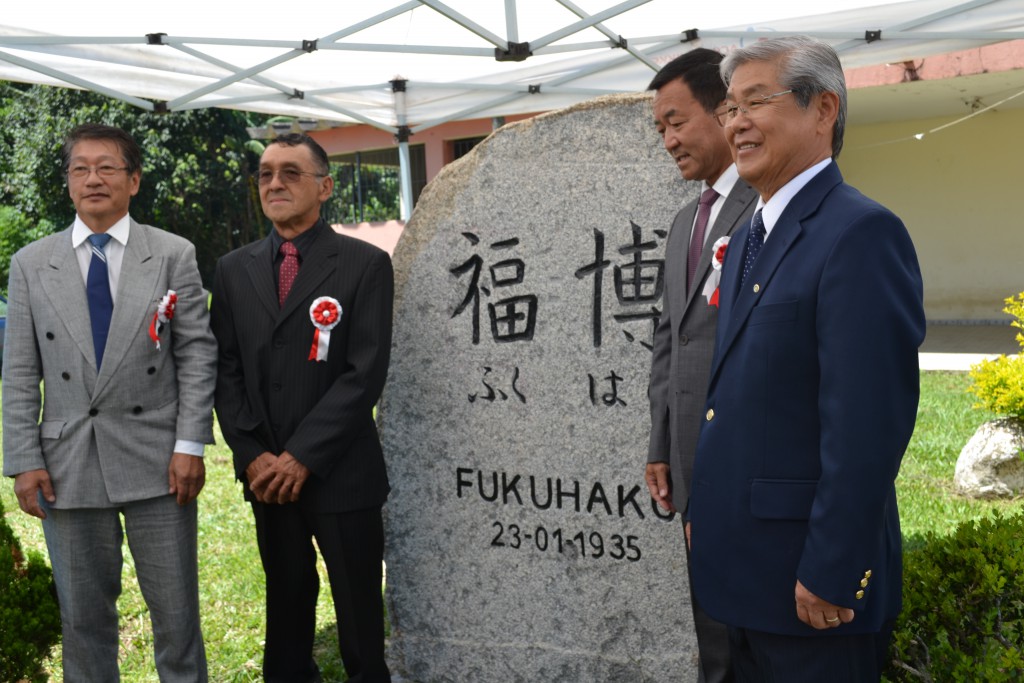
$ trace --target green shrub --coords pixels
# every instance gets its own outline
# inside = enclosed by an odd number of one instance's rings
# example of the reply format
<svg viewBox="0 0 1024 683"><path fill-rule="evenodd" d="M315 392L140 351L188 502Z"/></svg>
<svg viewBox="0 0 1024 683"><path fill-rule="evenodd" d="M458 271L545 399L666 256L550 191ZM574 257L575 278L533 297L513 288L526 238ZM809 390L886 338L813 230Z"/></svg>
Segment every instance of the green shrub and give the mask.
<svg viewBox="0 0 1024 683"><path fill-rule="evenodd" d="M973 366L970 373L973 383L969 389L978 399L976 406L998 414L1019 419L1024 417L1024 352L1012 358L1002 355L991 361L987 360ZM1011 324L1020 330L1024 330L1024 291L1015 296L1006 299L1003 311L1015 318ZM1024 335L1019 330L1016 335L1016 339L1024 351Z"/></svg>
<svg viewBox="0 0 1024 683"><path fill-rule="evenodd" d="M965 522L950 536L927 535L923 546L904 555L903 611L897 623L892 650L893 659L885 678L892 681L978 681L995 682L1024 680L1024 516L1002 517L997 514L991 519Z"/></svg>
<svg viewBox="0 0 1024 683"><path fill-rule="evenodd" d="M18 541L3 515L3 509L0 505L0 681L9 682L25 680L46 681L46 676L41 671L41 664L60 637L61 623L51 571L42 558L36 552L24 557Z"/></svg>

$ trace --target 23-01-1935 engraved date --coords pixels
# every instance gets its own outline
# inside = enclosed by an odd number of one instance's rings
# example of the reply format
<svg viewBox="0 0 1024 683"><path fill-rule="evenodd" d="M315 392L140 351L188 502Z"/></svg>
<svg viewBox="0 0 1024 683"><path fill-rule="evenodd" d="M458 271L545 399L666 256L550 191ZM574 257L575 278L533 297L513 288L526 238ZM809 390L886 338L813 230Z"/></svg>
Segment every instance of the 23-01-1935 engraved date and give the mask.
<svg viewBox="0 0 1024 683"><path fill-rule="evenodd" d="M554 551L560 553L578 551L581 556L596 559L606 556L611 559L638 562L641 558L641 551L637 544L638 536L614 534L609 536L606 544L605 537L599 532L595 531L588 533L581 531L570 537L560 527L550 531L543 526L538 526L533 530L524 530L515 524L506 525L496 521L492 525L497 531L491 542L491 547L506 547L514 549L530 548L530 544L541 552Z"/></svg>

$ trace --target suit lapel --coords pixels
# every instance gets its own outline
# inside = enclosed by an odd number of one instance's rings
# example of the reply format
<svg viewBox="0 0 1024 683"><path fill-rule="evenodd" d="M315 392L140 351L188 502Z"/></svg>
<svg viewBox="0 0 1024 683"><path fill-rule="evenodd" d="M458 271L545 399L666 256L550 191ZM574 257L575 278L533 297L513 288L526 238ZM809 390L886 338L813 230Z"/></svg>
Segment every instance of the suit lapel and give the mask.
<svg viewBox="0 0 1024 683"><path fill-rule="evenodd" d="M717 240L726 235L740 223L744 213L751 204L756 201L757 193L742 180L738 180L722 207L705 242L695 274L695 280L702 286L691 288L687 295L685 307L687 311L696 296L701 294L704 282L710 270L714 244Z"/></svg>
<svg viewBox="0 0 1024 683"><path fill-rule="evenodd" d="M725 336L722 341L721 356L725 354L766 289L769 285L774 272L802 231L799 220L792 218L787 220L785 212L773 229L757 257L746 281L740 286L742 258L737 258L731 273L730 288L734 295L728 313ZM738 250L733 256L743 256L743 250ZM745 244L749 227L743 234Z"/></svg>
<svg viewBox="0 0 1024 683"><path fill-rule="evenodd" d="M688 309L691 296L686 290L687 285L686 278L689 243L692 236L693 223L698 207L697 201L693 201L679 215L673 230L680 230L685 238L677 240L674 244L676 253L666 255L666 259L681 265L678 269L680 281L679 285L683 288L684 296L672 298L671 302L675 308L671 312L672 320L682 323L684 312ZM698 274L700 269L698 265Z"/></svg>
<svg viewBox="0 0 1024 683"><path fill-rule="evenodd" d="M88 303L80 267L71 242L71 228L64 231L52 250L48 264L48 269L43 269L39 275L42 286L56 314L57 319L63 322L71 337L75 341L87 364L95 371L96 365Z"/></svg>
<svg viewBox="0 0 1024 683"><path fill-rule="evenodd" d="M712 379L716 375L725 357L744 326L751 312L768 287L775 272L787 253L803 232L802 222L816 211L827 194L843 180L834 162L827 166L813 178L791 199L766 240L753 266L746 282L740 287L744 249L733 251L723 274L723 290L730 300L720 309L719 330L712 370ZM741 240L744 247L749 230L748 226L735 235L736 240Z"/></svg>
<svg viewBox="0 0 1024 683"><path fill-rule="evenodd" d="M273 274L273 257L271 253L272 247L271 236L267 236L251 253L251 257L247 267L248 276L256 295L271 317L276 318L280 313L277 292Z"/></svg>
<svg viewBox="0 0 1024 683"><path fill-rule="evenodd" d="M156 278L160 272L160 264L152 255L146 228L132 220L128 240L122 262L109 336L96 386L95 395L99 395L118 368L138 334L144 333L149 321L147 317L155 313L158 300L165 292L156 293Z"/></svg>

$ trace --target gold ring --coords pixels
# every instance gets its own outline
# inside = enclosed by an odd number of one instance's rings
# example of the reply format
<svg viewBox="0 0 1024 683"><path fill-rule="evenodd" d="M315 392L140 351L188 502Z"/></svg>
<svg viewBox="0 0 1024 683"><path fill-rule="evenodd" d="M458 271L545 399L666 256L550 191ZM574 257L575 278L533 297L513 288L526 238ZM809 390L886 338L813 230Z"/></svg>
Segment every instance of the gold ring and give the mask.
<svg viewBox="0 0 1024 683"><path fill-rule="evenodd" d="M840 620L838 616L837 617L830 619L827 618L826 621L828 623L835 623L839 621Z"/></svg>

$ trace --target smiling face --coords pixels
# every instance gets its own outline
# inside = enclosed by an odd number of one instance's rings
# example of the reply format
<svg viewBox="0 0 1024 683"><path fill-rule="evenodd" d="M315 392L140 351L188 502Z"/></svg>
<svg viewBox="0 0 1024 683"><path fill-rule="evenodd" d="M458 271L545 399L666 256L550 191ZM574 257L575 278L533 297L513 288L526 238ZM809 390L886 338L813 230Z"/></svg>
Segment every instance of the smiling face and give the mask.
<svg viewBox="0 0 1024 683"><path fill-rule="evenodd" d="M260 185L260 197L264 214L270 219L281 236L287 239L291 239L313 226L319 218L321 204L328 199L333 189L333 179L329 176L320 176L310 149L304 145L288 145L275 143L267 146L260 160L260 173L269 172L273 174L269 182ZM295 182L285 182L280 171L287 169L295 170L301 173Z"/></svg>
<svg viewBox="0 0 1024 683"><path fill-rule="evenodd" d="M105 232L128 213L130 200L139 190L141 174L137 171L130 173L121 169L110 177L102 177L94 170L102 166L125 167L126 162L116 141L107 139L83 139L73 146L69 160L68 167L91 167L89 174L82 178L67 177L69 192L79 218L94 232Z"/></svg>
<svg viewBox="0 0 1024 683"><path fill-rule="evenodd" d="M751 113L740 113L724 127L740 176L758 191L766 202L783 186L806 169L831 156L833 127L838 113L838 97L833 93L826 92L812 96L806 109L799 107L796 94L787 94L771 99ZM780 80L778 61L752 61L739 65L733 72L727 95L727 104L744 103L753 98L763 97L789 89Z"/></svg>
<svg viewBox="0 0 1024 683"><path fill-rule="evenodd" d="M675 79L658 89L654 95L653 104L655 125L663 140L664 147L672 157L684 178L691 181L706 181L711 186L732 163L729 146L722 129L712 115L708 113L694 97L692 91L682 79Z"/></svg>

